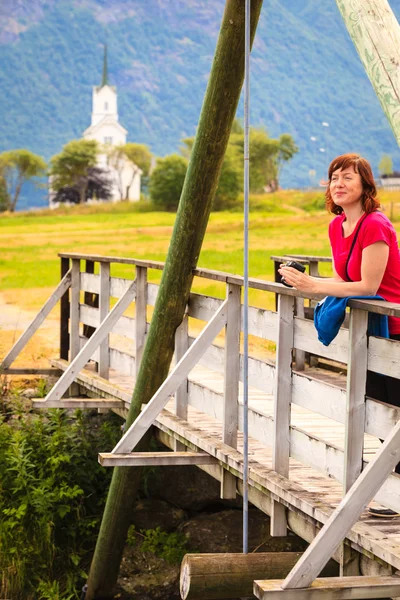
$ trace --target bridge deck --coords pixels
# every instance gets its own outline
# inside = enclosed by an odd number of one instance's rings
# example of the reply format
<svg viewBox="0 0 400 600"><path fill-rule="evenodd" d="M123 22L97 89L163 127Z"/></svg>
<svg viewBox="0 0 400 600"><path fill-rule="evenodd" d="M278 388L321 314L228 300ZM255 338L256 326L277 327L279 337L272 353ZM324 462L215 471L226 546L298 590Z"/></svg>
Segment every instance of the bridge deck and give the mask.
<svg viewBox="0 0 400 600"><path fill-rule="evenodd" d="M269 514L271 499L277 499L289 508L288 521L290 527L296 513L315 527L313 535L321 524L325 523L342 498L342 486L335 480L291 458L289 478L285 478L272 470L272 445L250 437L249 444L249 455L250 481L249 500ZM240 492L243 467L243 435L238 432L238 449L233 449L222 442L222 423L218 416L217 407L215 416L204 413L194 406L188 406L188 422L178 418L174 413L174 400L171 399L165 410L161 412L155 423L162 441L172 448L174 438L184 442L189 448L207 452L219 460L220 464L238 477L238 488ZM347 540L353 548L366 555L390 565L396 569L400 569L400 517L388 520L369 517L368 513L364 512L357 524L350 531ZM292 426L308 433L312 452L313 440L317 441L322 438L333 446L343 451L345 434L343 425L292 404L291 418ZM117 398L124 401L127 411L135 379L111 369L108 381L95 374L93 363L89 363L76 380L89 394ZM204 393L221 395L223 388L223 376L197 364L190 374L190 381L201 387ZM273 397L251 386L249 392L249 409L252 418L273 417ZM379 447L380 441L370 435L365 435L364 460L368 461ZM65 370L68 362L54 359L52 365ZM326 379L333 379L331 375L313 370L313 375L319 375ZM200 467L217 477L215 467ZM343 388L345 379L335 376L335 382ZM241 388L238 401L242 402Z"/></svg>

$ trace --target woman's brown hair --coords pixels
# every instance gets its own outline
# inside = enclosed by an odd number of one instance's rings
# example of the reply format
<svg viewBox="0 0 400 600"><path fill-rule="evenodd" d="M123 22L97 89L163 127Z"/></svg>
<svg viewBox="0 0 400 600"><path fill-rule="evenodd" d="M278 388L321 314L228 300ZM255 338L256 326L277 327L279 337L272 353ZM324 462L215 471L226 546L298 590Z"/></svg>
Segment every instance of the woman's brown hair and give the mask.
<svg viewBox="0 0 400 600"><path fill-rule="evenodd" d="M343 170L352 167L356 173L359 173L361 177L363 190L361 197L362 206L365 213L368 214L376 210L380 207L380 203L377 197L377 191L370 163L364 158L357 154L349 153L336 157L331 163L328 170L328 176L329 180L325 194L326 202L326 206L329 212L338 215L343 212L343 208L335 204L330 191L330 185L333 173L338 170Z"/></svg>

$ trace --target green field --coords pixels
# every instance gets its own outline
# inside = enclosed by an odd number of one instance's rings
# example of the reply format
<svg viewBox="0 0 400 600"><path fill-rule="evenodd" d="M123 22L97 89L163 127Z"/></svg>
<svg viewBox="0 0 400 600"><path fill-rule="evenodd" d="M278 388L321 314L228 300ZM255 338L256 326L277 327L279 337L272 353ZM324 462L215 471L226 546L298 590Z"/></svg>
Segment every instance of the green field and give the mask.
<svg viewBox="0 0 400 600"><path fill-rule="evenodd" d="M136 205L111 205L75 207L69 210L35 212L0 216L0 291L6 294L7 300L27 308L39 307L59 280L60 269L58 252L72 252L147 259L164 261L166 256L176 214L139 211ZM321 204L322 193L281 192L274 195L252 198L249 238L250 242L249 272L251 277L273 280L273 266L270 255L287 253L325 255L330 253L327 232L330 217L325 210L313 211L313 207ZM234 212L218 212L211 215L198 266L239 274L243 274L243 217L240 210ZM204 280L195 280L195 289L201 293L223 295L223 286ZM125 276L131 272L130 266L114 266L111 274ZM251 298L253 304L266 304L255 291ZM149 272L149 279L155 281L161 276L159 271ZM326 265L323 274L329 274L330 265Z"/></svg>

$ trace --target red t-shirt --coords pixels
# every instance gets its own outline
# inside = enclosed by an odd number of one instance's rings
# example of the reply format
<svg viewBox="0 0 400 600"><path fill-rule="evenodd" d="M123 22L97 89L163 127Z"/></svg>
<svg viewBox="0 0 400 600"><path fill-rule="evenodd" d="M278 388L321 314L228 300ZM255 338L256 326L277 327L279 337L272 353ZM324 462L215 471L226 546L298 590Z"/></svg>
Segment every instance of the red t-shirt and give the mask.
<svg viewBox="0 0 400 600"><path fill-rule="evenodd" d="M348 274L352 281L361 281L361 265L363 249L376 242L383 241L389 246L389 256L385 272L377 294L383 297L386 301L400 303L400 255L396 232L389 219L382 212L374 212L364 217L348 265ZM329 227L329 234L335 269L337 273L344 281L348 280L346 274L346 261L358 226L359 222L350 236L344 238L342 225L345 219L344 212L332 220ZM389 334L400 334L400 318L389 317Z"/></svg>

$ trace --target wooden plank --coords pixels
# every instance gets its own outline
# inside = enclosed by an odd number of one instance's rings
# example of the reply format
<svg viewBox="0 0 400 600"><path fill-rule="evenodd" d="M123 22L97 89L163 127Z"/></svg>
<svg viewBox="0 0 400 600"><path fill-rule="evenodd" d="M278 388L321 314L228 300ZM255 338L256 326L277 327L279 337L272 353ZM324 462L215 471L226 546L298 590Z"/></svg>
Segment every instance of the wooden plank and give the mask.
<svg viewBox="0 0 400 600"><path fill-rule="evenodd" d="M57 376L60 374L60 370L55 368L50 368L46 369L46 368L41 369L29 368L9 368L0 371L2 375L36 375Z"/></svg>
<svg viewBox="0 0 400 600"><path fill-rule="evenodd" d="M343 363L347 363L348 345L348 330L341 329L336 337L327 348L318 339L316 330L312 321L305 319L303 320L296 317L294 327L294 347L304 350L313 354Z"/></svg>
<svg viewBox="0 0 400 600"><path fill-rule="evenodd" d="M99 306L99 310L100 322L103 322L109 312L110 306L110 264L101 262L100 265L100 283ZM109 335L106 335L100 344L99 349L99 356L98 371L100 376L108 380L109 374Z"/></svg>
<svg viewBox="0 0 400 600"><path fill-rule="evenodd" d="M35 408L45 409L54 408L79 409L89 409L100 408L104 409L120 408L124 408L124 404L121 400L102 398L79 398L75 397L73 398L69 398L53 401L47 401L44 399L40 399L36 398L32 399L32 407Z"/></svg>
<svg viewBox="0 0 400 600"><path fill-rule="evenodd" d="M194 343L175 367L144 409L121 439L114 449L112 453L130 452L136 445L154 421L160 411L167 403L169 398L176 390L197 362L199 358L205 350L224 326L226 322L227 314L227 301L225 301L213 318L207 325Z"/></svg>
<svg viewBox="0 0 400 600"><path fill-rule="evenodd" d="M290 453L289 442L290 414L292 379L292 354L294 330L294 318L295 300L291 297L280 295L278 305L278 340L276 354L276 369L277 377L274 398L274 433L272 467L276 472L287 478L289 474L289 457ZM274 500L272 505L271 526L271 536L287 536L286 509L282 504Z"/></svg>
<svg viewBox="0 0 400 600"><path fill-rule="evenodd" d="M14 361L46 318L51 311L69 288L71 284L71 270L69 270L58 285L56 289L43 306L37 315L23 333L5 357L0 365L0 369L7 369Z"/></svg>
<svg viewBox="0 0 400 600"><path fill-rule="evenodd" d="M93 294L100 294L100 276L96 274L87 272L82 272L80 278L81 290L85 292L89 292Z"/></svg>
<svg viewBox="0 0 400 600"><path fill-rule="evenodd" d="M46 400L56 400L60 399L68 387L75 379L81 368L83 368L101 342L108 334L115 323L121 315L126 309L135 297L136 289L136 282L133 282L125 294L115 305L93 335L79 352L75 358L71 363L60 379L46 397Z"/></svg>
<svg viewBox="0 0 400 600"><path fill-rule="evenodd" d="M99 308L99 297L97 293L95 294L86 290L84 293L84 305ZM85 266L85 270L87 274L94 274L95 263L87 260ZM93 327L83 326L83 335L88 338L93 334L95 329ZM83 292L82 279L83 271L80 274L80 288Z"/></svg>
<svg viewBox="0 0 400 600"><path fill-rule="evenodd" d="M142 267L136 267L136 280L137 288L135 306L135 347L136 369L136 374L138 373L140 366L141 359L143 354L147 328L146 314L147 302L147 269Z"/></svg>
<svg viewBox="0 0 400 600"><path fill-rule="evenodd" d="M183 319L175 334L175 365L180 361L187 351L189 346L188 331L188 317L186 313ZM176 391L175 396L175 413L182 419L187 420L188 408L188 378L186 377ZM176 452L181 451L185 451L187 447L178 440L174 440L174 449Z"/></svg>
<svg viewBox="0 0 400 600"><path fill-rule="evenodd" d="M400 578L395 576L379 577L349 576L351 577L339 577L317 578L309 587L298 589L297 588L295 594L292 589L283 589L281 587L283 580L259 580L254 582L253 594L260 600L344 600L367 599L384 598L396 596L400 595Z"/></svg>
<svg viewBox="0 0 400 600"><path fill-rule="evenodd" d="M365 412L365 398L367 367L367 343L368 313L360 310L351 309L350 313L349 336L349 349L346 406L346 423L344 473L344 493L348 491L361 473L363 461Z"/></svg>
<svg viewBox="0 0 400 600"><path fill-rule="evenodd" d="M241 317L241 287L229 283L226 290L227 298L227 323L225 329L225 338L224 383L222 433L223 442L237 449L238 409L239 376L240 368L240 339ZM223 468L222 475L220 493L222 499L236 499L236 478L230 473Z"/></svg>
<svg viewBox="0 0 400 600"><path fill-rule="evenodd" d="M68 290L60 297L60 358L68 360L69 352L69 317L70 313L69 296ZM69 263L71 262L66 258L61 258L61 275L60 280L62 281L65 276L68 272L70 268Z"/></svg>
<svg viewBox="0 0 400 600"><path fill-rule="evenodd" d="M296 566L286 578L282 587L286 589L309 587L331 556L333 552L351 529L368 503L372 499L400 459L400 421L385 441L380 450L362 473L316 537Z"/></svg>
<svg viewBox="0 0 400 600"><path fill-rule="evenodd" d="M121 298L129 288L132 283L132 279L116 278L112 277L110 281L110 296L114 298ZM102 263L105 264L107 263Z"/></svg>
<svg viewBox="0 0 400 600"><path fill-rule="evenodd" d="M103 466L170 466L193 465L218 464L218 461L207 453L195 452L176 451L174 452L138 452L122 454L102 453L99 454L99 463Z"/></svg>
<svg viewBox="0 0 400 600"><path fill-rule="evenodd" d="M400 377L400 341L373 337L370 337L368 347L368 369L372 371L395 377Z"/></svg>

